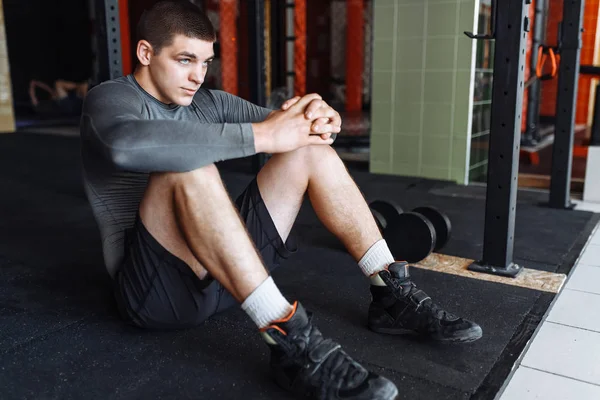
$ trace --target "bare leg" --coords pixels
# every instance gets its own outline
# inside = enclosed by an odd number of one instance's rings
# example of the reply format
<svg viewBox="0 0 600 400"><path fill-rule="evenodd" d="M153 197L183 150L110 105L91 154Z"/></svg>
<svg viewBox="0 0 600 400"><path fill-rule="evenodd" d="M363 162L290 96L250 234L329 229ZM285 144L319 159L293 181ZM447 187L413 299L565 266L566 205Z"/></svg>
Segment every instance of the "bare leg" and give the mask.
<svg viewBox="0 0 600 400"><path fill-rule="evenodd" d="M372 245L382 238L365 199L334 149L328 146L309 146L292 152L274 155L258 174L258 185L263 199L282 238L286 239L299 211L304 195L307 191L316 214L326 227L343 242L349 252L358 261Z"/></svg>
<svg viewBox="0 0 600 400"><path fill-rule="evenodd" d="M215 166L211 165L191 172L152 174L147 189L140 205L140 216L147 229L165 248L188 264L200 278L204 278L208 270L240 303L269 276L233 205ZM310 146L292 152L275 155L260 172L257 179L261 195L283 240L287 238L300 208L304 195L307 191L317 215L327 228L341 240L354 258L358 260L381 236L362 194L348 173L343 163L332 148L323 146Z"/></svg>
<svg viewBox="0 0 600 400"><path fill-rule="evenodd" d="M187 263L200 278L204 278L207 271L227 289L240 303L269 276L220 178L219 172L213 164L190 172L182 173L160 173L152 174L146 191L140 205L140 216L146 228L167 250Z"/></svg>

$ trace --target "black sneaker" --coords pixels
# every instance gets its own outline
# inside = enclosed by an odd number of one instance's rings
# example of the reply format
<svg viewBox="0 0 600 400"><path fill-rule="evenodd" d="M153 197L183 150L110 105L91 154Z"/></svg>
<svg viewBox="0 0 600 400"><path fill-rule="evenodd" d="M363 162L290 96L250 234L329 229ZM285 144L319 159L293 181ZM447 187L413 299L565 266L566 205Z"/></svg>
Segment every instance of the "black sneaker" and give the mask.
<svg viewBox="0 0 600 400"><path fill-rule="evenodd" d="M271 366L277 383L284 388L312 399L328 400L349 399L363 400L372 399L391 400L396 398L398 390L392 382L367 370L348 356L337 343L329 339L324 339L321 333L311 322L312 314L306 312L300 304L296 301L293 314L285 319L277 321L262 330L264 336L271 349Z"/></svg>
<svg viewBox="0 0 600 400"><path fill-rule="evenodd" d="M371 292L373 299L369 309L368 322L368 327L375 332L400 335L405 334L416 334L439 341L452 342L469 342L474 341L482 337L482 330L480 326L470 321L458 317L445 311L435 304L427 294L417 288L410 279L407 262L397 262L392 264L385 270L378 273L387 286L377 286L371 285Z"/></svg>

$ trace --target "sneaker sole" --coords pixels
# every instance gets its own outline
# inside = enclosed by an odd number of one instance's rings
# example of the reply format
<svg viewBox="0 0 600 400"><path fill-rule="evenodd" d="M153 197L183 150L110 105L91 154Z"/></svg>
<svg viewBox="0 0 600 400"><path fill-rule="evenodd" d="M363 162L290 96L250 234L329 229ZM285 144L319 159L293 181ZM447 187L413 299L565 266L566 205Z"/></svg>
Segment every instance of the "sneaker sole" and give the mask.
<svg viewBox="0 0 600 400"><path fill-rule="evenodd" d="M398 397L399 392L397 388L395 386L393 390L391 393L390 393L386 400L396 400Z"/></svg>
<svg viewBox="0 0 600 400"><path fill-rule="evenodd" d="M290 392L297 397L302 397L306 398L311 394L310 390L306 392L299 391L295 391L292 386L290 380L280 371L274 371L274 379L277 385L286 390ZM377 393L377 396L372 399L374 400L398 400L399 391L396 386L392 382L388 380L387 391L383 393Z"/></svg>
<svg viewBox="0 0 600 400"><path fill-rule="evenodd" d="M379 397L377 397L377 400L397 400L399 392L395 385L394 384L389 392L390 393L386 393Z"/></svg>
<svg viewBox="0 0 600 400"><path fill-rule="evenodd" d="M440 342L451 343L463 343L474 342L482 337L482 330L479 328L475 328L470 330L464 331L458 336L451 337L429 336L432 340ZM385 328L369 327L369 329L377 333L393 335L406 336L421 336L416 331L410 330L402 328Z"/></svg>

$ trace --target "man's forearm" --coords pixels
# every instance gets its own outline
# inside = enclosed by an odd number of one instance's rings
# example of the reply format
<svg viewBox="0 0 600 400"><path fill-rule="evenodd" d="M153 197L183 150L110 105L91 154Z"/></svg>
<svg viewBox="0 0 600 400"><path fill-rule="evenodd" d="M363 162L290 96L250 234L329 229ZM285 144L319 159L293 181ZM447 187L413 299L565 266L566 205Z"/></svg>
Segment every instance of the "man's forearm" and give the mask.
<svg viewBox="0 0 600 400"><path fill-rule="evenodd" d="M267 152L268 146L268 135L263 123L252 123L252 128L254 136L254 144L256 153L263 153Z"/></svg>
<svg viewBox="0 0 600 400"><path fill-rule="evenodd" d="M268 152L269 146L269 133L263 121L258 123L251 123L254 136L254 141L255 149L256 153L263 153ZM267 119L273 115L277 111L273 110L267 117Z"/></svg>

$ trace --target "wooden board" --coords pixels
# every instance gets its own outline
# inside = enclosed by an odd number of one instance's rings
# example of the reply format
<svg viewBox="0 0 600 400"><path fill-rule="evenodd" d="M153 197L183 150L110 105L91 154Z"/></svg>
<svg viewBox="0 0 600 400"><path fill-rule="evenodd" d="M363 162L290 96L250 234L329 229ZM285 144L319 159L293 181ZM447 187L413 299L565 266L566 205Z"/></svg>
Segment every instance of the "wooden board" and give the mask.
<svg viewBox="0 0 600 400"><path fill-rule="evenodd" d="M566 275L524 268L516 278L505 277L489 274L471 271L466 268L475 261L436 253L432 253L430 256L418 263L411 265L414 267L476 279L527 288L547 292L558 293L566 279Z"/></svg>

